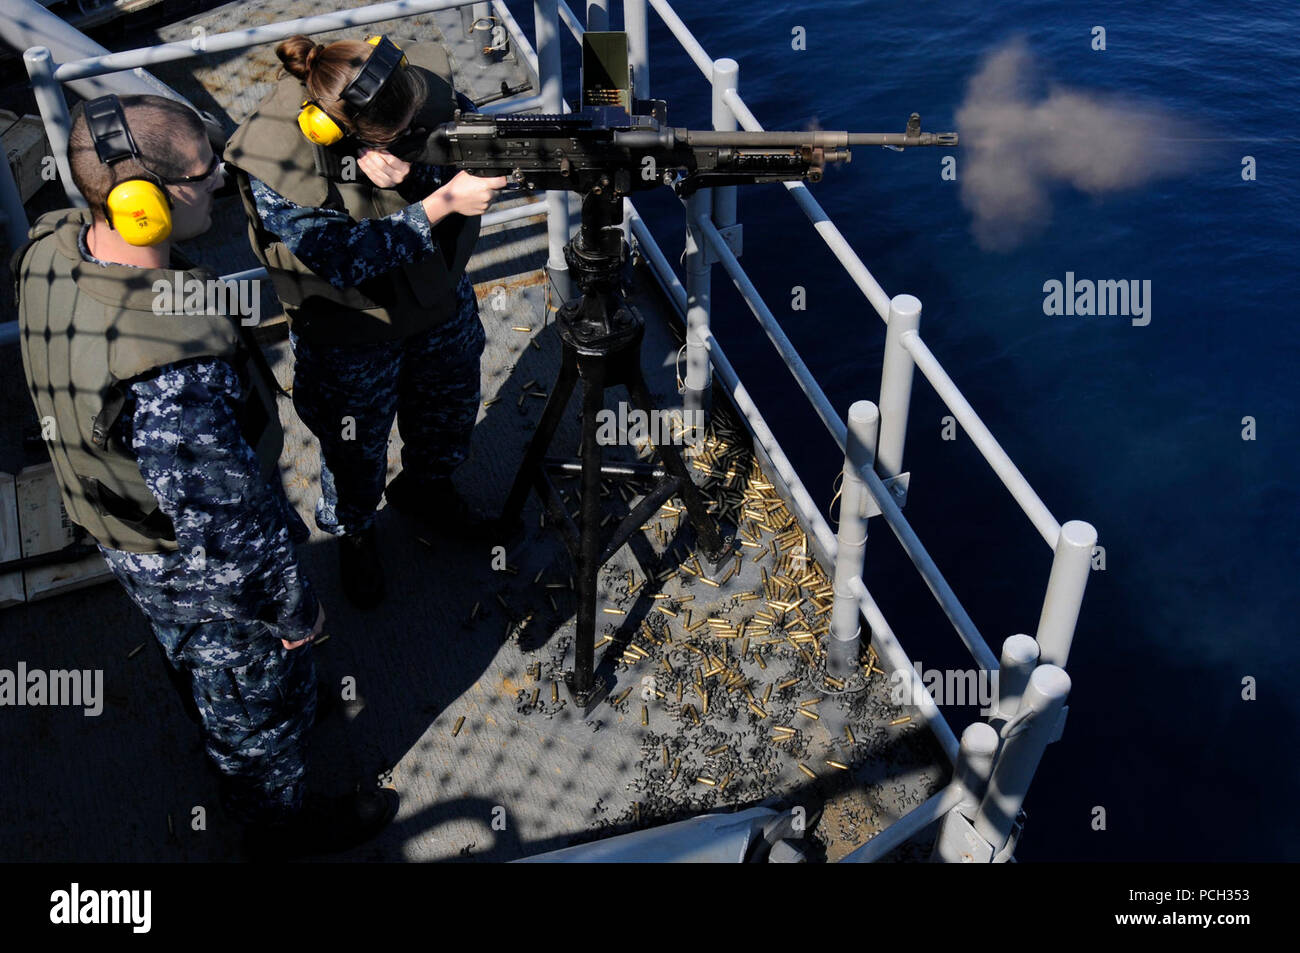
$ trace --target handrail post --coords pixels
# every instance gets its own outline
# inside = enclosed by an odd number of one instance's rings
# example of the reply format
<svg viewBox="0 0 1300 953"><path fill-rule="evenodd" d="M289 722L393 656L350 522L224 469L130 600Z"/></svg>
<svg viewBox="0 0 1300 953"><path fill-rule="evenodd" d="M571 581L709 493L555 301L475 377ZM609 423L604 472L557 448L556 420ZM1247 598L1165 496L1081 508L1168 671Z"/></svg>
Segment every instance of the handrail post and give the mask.
<svg viewBox="0 0 1300 953"><path fill-rule="evenodd" d="M647 7L647 0L623 0L624 29L628 36L629 63L632 70L633 97L639 99L650 99L649 53Z"/></svg>
<svg viewBox="0 0 1300 953"><path fill-rule="evenodd" d="M726 93L737 89L739 64L733 58L723 58L713 61L712 92L712 124L715 131L736 131L739 127L737 118L725 99ZM719 230L726 234L726 229L736 224L738 187L733 185L713 188L713 220ZM739 241L731 246L739 258Z"/></svg>
<svg viewBox="0 0 1300 953"><path fill-rule="evenodd" d="M564 111L558 5L557 0L534 0L534 26L539 82L544 112L560 116ZM570 237L568 206L568 192L558 190L547 191L548 260L547 270L556 291L562 301L571 298L574 294L563 249Z"/></svg>
<svg viewBox="0 0 1300 953"><path fill-rule="evenodd" d="M974 820L974 831L990 845L995 856L1006 846L1024 801L1032 778L1047 746L1056 738L1062 711L1072 683L1068 674L1058 666L1044 663L1035 669L1024 692L1020 714L1025 719L1002 732L1007 735Z"/></svg>
<svg viewBox="0 0 1300 953"><path fill-rule="evenodd" d="M979 845L971 845L969 819L974 817L987 788L992 773L999 742L998 732L986 722L974 722L966 728L961 737L958 757L954 767L953 780L962 790L962 798L944 817L930 857L932 862L957 863L972 859Z"/></svg>
<svg viewBox="0 0 1300 953"><path fill-rule="evenodd" d="M1098 539L1096 529L1086 521L1070 520L1062 526L1057 542L1037 631L1042 661L1064 668L1070 651L1085 589L1091 569L1092 553Z"/></svg>
<svg viewBox="0 0 1300 953"><path fill-rule="evenodd" d="M60 85L54 77L55 66L49 48L38 46L26 50L23 57L29 75L50 148L68 200L75 207L85 208L88 204L73 182L67 156L67 149L71 123L70 114Z"/></svg>
<svg viewBox="0 0 1300 953"><path fill-rule="evenodd" d="M922 303L912 295L900 294L891 299L883 356L879 408L881 420L879 441L877 451L878 472L884 481L902 474L902 464L912 385L914 364L901 339L905 333L918 331Z"/></svg>
<svg viewBox="0 0 1300 953"><path fill-rule="evenodd" d="M683 394L683 409L689 412L703 411L707 417L711 402L711 368L707 342L710 332L712 259L699 222L710 217L712 209L712 189L700 189L688 198L686 204L687 225L685 255L687 310L685 341L686 351L686 365Z"/></svg>
<svg viewBox="0 0 1300 953"><path fill-rule="evenodd" d="M1040 661L1041 650L1038 642L1025 634L1014 634L1003 643L998 674L998 693L996 718L1004 722L1017 714L1021 706L1024 691L1033 672Z"/></svg>
<svg viewBox="0 0 1300 953"><path fill-rule="evenodd" d="M607 7L608 0L587 0L586 9L586 30L600 32L609 30L609 15Z"/></svg>
<svg viewBox="0 0 1300 953"><path fill-rule="evenodd" d="M857 670L861 628L858 601L852 580L862 578L867 530L866 508L867 490L861 474L873 466L880 414L873 402L859 399L850 406L847 421L847 444L844 462L834 575L831 635L828 646L827 671L841 680Z"/></svg>

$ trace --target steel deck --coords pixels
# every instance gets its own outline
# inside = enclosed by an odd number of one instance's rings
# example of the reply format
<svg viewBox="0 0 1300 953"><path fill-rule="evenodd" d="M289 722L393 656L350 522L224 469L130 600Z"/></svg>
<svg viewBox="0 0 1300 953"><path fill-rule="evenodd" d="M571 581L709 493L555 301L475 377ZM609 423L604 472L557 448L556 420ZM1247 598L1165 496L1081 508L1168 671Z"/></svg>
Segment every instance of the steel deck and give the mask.
<svg viewBox="0 0 1300 953"><path fill-rule="evenodd" d="M676 517L664 510L641 542L624 547L602 573L602 602L597 628L614 639L597 650L597 662L618 677L612 696L583 718L559 684L573 632L572 568L555 529L541 526L535 496L525 510L525 537L506 544L509 571L493 571L489 545L422 541L388 509L379 514L389 599L370 613L353 610L338 592L335 544L318 530L301 551L305 569L328 608L327 640L313 649L322 682L336 688L353 678L359 697L315 729L310 773L315 790L338 793L361 778L389 778L402 795L402 811L388 831L345 858L382 860L511 859L720 808L766 802L813 811L829 799L816 847L834 860L941 788L947 772L930 734L911 709L891 704L886 676L873 672L861 694L834 697L815 690L805 656L810 640L782 638L754 614L773 611L759 592L787 545L756 564L761 548L743 545L740 569L718 588L690 574L689 530L674 542ZM67 708L4 709L0 765L0 858L53 861L228 860L239 858L236 830L222 815L196 733L167 685L146 621L112 583L0 612L0 666L103 669L107 702L98 719ZM470 458L456 475L461 491L489 513L500 509L537 418L558 367L559 341L546 319L544 226L535 218L488 233L470 264L489 338L483 361L483 404ZM267 91L277 65L270 47L187 68L157 69L157 76L233 127ZM762 548L791 537L781 501L751 464L747 434L721 404L720 461L705 494L737 516L765 507L775 533L745 522ZM660 407L678 403L673 366L680 342L675 317L646 269L638 267L633 301L648 318L642 366ZM488 68L480 62L453 11L392 24L392 35L444 38L453 56L458 86L476 98L530 74L512 59ZM317 443L282 400L286 445L282 465L290 497L306 519L319 490ZM306 3L234 3L158 31L159 42L304 15ZM223 273L254 266L238 204L231 199L216 213L213 232L192 251ZM17 346L0 352L6 414L0 469L17 469L19 427L36 427L19 379ZM281 326L262 329L275 372L286 386L292 381L291 357ZM554 446L576 448L576 400ZM733 639L712 635L708 617L747 627ZM815 630L819 616L799 619L787 614L787 631ZM625 513L624 491L609 487L608 512ZM805 598L830 581L817 569L800 591ZM773 724L798 729L793 741L773 743ZM206 808L207 831L191 829L192 810ZM645 660L624 663L629 642L641 647ZM908 857L923 856L929 837L905 847ZM401 442L394 431L389 457L395 473ZM706 713L695 673L710 695Z"/></svg>

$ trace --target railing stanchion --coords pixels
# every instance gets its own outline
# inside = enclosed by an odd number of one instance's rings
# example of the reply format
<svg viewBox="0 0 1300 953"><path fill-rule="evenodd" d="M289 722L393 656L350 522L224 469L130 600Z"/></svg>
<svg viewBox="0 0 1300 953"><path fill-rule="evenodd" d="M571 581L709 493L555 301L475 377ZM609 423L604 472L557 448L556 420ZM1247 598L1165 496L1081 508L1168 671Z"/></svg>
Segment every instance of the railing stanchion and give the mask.
<svg viewBox="0 0 1300 953"><path fill-rule="evenodd" d="M1042 664L1035 669L1024 692L1020 712L1002 730L1003 746L974 819L974 831L991 846L994 856L1002 850L1011 834L1033 776L1048 744L1056 738L1062 710L1072 684L1067 673L1056 665Z"/></svg>
<svg viewBox="0 0 1300 953"><path fill-rule="evenodd" d="M860 612L853 580L862 578L867 530L866 505L868 494L861 473L874 465L879 416L876 405L861 399L850 406L847 422L847 446L844 460L834 577L831 635L828 646L827 669L833 676L844 679L857 670L860 639Z"/></svg>
<svg viewBox="0 0 1300 953"><path fill-rule="evenodd" d="M629 63L632 69L633 97L639 99L648 99L650 95L649 49L647 13L646 0L623 0L624 29L628 36Z"/></svg>
<svg viewBox="0 0 1300 953"><path fill-rule="evenodd" d="M557 0L534 0L534 25L540 92L545 113L555 115L563 114L564 108L558 6ZM563 250L570 237L568 195L567 191L551 190L546 194L549 255L547 269L552 283L562 301L575 296Z"/></svg>
<svg viewBox="0 0 1300 953"><path fill-rule="evenodd" d="M54 77L54 64L49 49L42 45L25 50L24 60L53 157L68 200L75 207L87 207L87 202L73 183L67 158L67 148L71 122L69 110L60 84Z"/></svg>
<svg viewBox="0 0 1300 953"><path fill-rule="evenodd" d="M686 354L683 399L683 407L687 412L703 411L707 417L711 407L711 367L707 342L710 331L711 293L711 257L699 222L710 217L712 206L712 189L699 189L686 202L687 227L685 253L687 308L685 340Z"/></svg>
<svg viewBox="0 0 1300 953"><path fill-rule="evenodd" d="M999 743L998 732L986 722L975 722L967 727L961 737L958 757L954 767L953 782L962 792L961 799L942 821L930 858L932 862L947 863L969 862L974 859L974 852L979 844L971 845L969 819L975 816L980 802L987 789Z"/></svg>
<svg viewBox="0 0 1300 953"><path fill-rule="evenodd" d="M1085 589L1091 569L1092 553L1097 541L1097 531L1090 523L1071 519L1062 526L1057 542L1037 631L1041 661L1064 668L1067 662Z"/></svg>
<svg viewBox="0 0 1300 953"><path fill-rule="evenodd" d="M998 696L995 717L1002 721L1008 720L1018 713L1024 692L1030 677L1040 661L1040 647L1037 641L1025 634L1016 634L1005 640L1003 644L998 672Z"/></svg>
<svg viewBox="0 0 1300 953"><path fill-rule="evenodd" d="M903 345L903 334L918 331L922 303L912 295L902 294L891 298L883 357L879 406L881 419L879 443L877 450L878 471L884 481L903 472L903 454L910 402L914 366L911 356Z"/></svg>
<svg viewBox="0 0 1300 953"><path fill-rule="evenodd" d="M737 118L726 101L726 93L737 89L739 65L733 58L722 58L714 61L712 83L712 125L716 131L736 131L739 127ZM713 188L713 221L720 231L737 224L737 201L738 187L733 185Z"/></svg>
<svg viewBox="0 0 1300 953"><path fill-rule="evenodd" d="M586 30L598 32L609 30L609 15L607 7L608 0L587 0L586 7Z"/></svg>

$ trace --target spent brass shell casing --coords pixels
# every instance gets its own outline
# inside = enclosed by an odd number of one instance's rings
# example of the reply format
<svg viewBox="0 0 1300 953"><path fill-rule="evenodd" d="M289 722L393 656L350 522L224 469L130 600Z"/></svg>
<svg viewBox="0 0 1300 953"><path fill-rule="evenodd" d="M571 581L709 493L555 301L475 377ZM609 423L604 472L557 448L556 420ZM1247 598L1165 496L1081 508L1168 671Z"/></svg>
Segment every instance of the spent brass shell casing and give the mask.
<svg viewBox="0 0 1300 953"><path fill-rule="evenodd" d="M663 605L654 607L659 611L665 615L673 618L677 618L677 613Z"/></svg>
<svg viewBox="0 0 1300 953"><path fill-rule="evenodd" d="M559 700L558 683L552 679L551 686L552 703L558 703Z"/></svg>
<svg viewBox="0 0 1300 953"><path fill-rule="evenodd" d="M797 709L797 713L806 717L812 720L819 720L820 716L816 713L812 712L801 707Z"/></svg>
<svg viewBox="0 0 1300 953"><path fill-rule="evenodd" d="M823 699L819 698L809 698L801 701L797 703L801 708L803 706L819 704Z"/></svg>
<svg viewBox="0 0 1300 953"><path fill-rule="evenodd" d="M722 584L711 579L706 576L701 575L700 580L702 583L706 584L715 588L720 588Z"/></svg>
<svg viewBox="0 0 1300 953"><path fill-rule="evenodd" d="M826 682L838 690L843 689L845 683L841 680L832 676L827 675L825 678Z"/></svg>
<svg viewBox="0 0 1300 953"><path fill-rule="evenodd" d="M662 749L662 756L663 764L666 771L669 766L669 752L667 746L663 744Z"/></svg>
<svg viewBox="0 0 1300 953"><path fill-rule="evenodd" d="M755 659L759 665L762 670L766 670L767 667L761 653L755 652Z"/></svg>
<svg viewBox="0 0 1300 953"><path fill-rule="evenodd" d="M727 751L729 746L725 744L716 747L706 752L706 757L712 757Z"/></svg>
<svg viewBox="0 0 1300 953"><path fill-rule="evenodd" d="M530 707L535 707L538 703L540 692L540 686L534 689L529 704Z"/></svg>
<svg viewBox="0 0 1300 953"><path fill-rule="evenodd" d="M796 678L791 678L781 682L776 685L776 690L780 691L798 684L799 680L796 676Z"/></svg>
<svg viewBox="0 0 1300 953"><path fill-rule="evenodd" d="M718 790L720 791L724 790L734 776L734 772L729 772L718 785Z"/></svg>
<svg viewBox="0 0 1300 953"><path fill-rule="evenodd" d="M611 701L611 705L616 706L622 703L632 691L632 687L630 686L619 694Z"/></svg>
<svg viewBox="0 0 1300 953"><path fill-rule="evenodd" d="M763 697L762 704L765 705L768 703L773 689L773 684L769 683L766 687Z"/></svg>
<svg viewBox="0 0 1300 953"><path fill-rule="evenodd" d="M816 779L816 776L814 772L804 764L801 761L798 765L799 769L810 778Z"/></svg>
<svg viewBox="0 0 1300 953"><path fill-rule="evenodd" d="M648 705L643 704L642 708L641 723L644 726L648 726Z"/></svg>
<svg viewBox="0 0 1300 953"><path fill-rule="evenodd" d="M716 786L716 780L702 776L698 776L695 780L699 783L712 787Z"/></svg>
<svg viewBox="0 0 1300 953"><path fill-rule="evenodd" d="M907 723L911 721L911 716L905 716L894 720L890 722L890 726L895 726Z"/></svg>
<svg viewBox="0 0 1300 953"><path fill-rule="evenodd" d="M826 759L825 763L839 770L848 771L850 766L841 762L829 759Z"/></svg>
<svg viewBox="0 0 1300 953"><path fill-rule="evenodd" d="M680 768L680 757L673 760L672 771L670 779L670 783L675 781Z"/></svg>
<svg viewBox="0 0 1300 953"><path fill-rule="evenodd" d="M675 601L679 603L685 603L690 602L695 600L695 594L678 595Z"/></svg>
<svg viewBox="0 0 1300 953"><path fill-rule="evenodd" d="M452 734L455 738L459 733L465 721L465 716L462 715L458 717L453 728Z"/></svg>
<svg viewBox="0 0 1300 953"><path fill-rule="evenodd" d="M606 635L601 638L601 639L594 643L594 648L599 648L605 644L613 641L612 636Z"/></svg>

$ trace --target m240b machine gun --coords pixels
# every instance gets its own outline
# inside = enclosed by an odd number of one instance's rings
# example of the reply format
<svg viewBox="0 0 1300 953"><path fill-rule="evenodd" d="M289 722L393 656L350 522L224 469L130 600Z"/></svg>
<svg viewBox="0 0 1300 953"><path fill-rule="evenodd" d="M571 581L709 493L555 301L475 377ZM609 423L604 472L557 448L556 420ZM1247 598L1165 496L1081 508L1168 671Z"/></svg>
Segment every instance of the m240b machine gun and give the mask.
<svg viewBox="0 0 1300 953"><path fill-rule="evenodd" d="M664 100L635 101L642 113L612 106L585 106L580 112L563 115L487 115L464 112L432 133L424 159L434 164L447 165L481 176L506 176L514 188L574 191L585 195L597 189L611 190L620 196L669 184L684 198L703 187L799 180L819 182L826 164L851 161L851 147L884 146L897 148L957 145L957 133L922 133L919 115L913 114L904 133L854 133L830 131L724 132L668 127Z"/></svg>
<svg viewBox="0 0 1300 953"><path fill-rule="evenodd" d="M516 189L573 191L583 195L581 229L564 247L565 261L583 295L560 306L555 321L562 344L562 366L504 507L500 523L517 528L530 490L536 490L553 525L559 526L576 564L577 604L573 670L565 679L578 706L588 713L609 689L612 660L597 673L593 659L598 570L669 498L680 496L696 534L698 555L715 571L731 553L731 536L723 537L674 446L656 447L663 470L640 464L606 465L597 436L597 418L608 387L625 386L634 405L651 419L654 408L641 371L640 350L645 321L622 295L622 274L627 248L621 228L625 195L670 185L684 198L701 188L797 180L820 181L826 164L849 161L853 146L956 146L956 133L922 133L919 115L913 114L902 134L827 132L717 132L668 127L664 101L633 100L625 33L588 31L583 38L582 109L568 115L487 115L461 113L429 134L422 161L484 176L506 176ZM561 502L547 470L576 470L574 463L545 456L578 380L583 381L580 514L577 526ZM629 477L655 480L605 543L600 540L600 480Z"/></svg>

